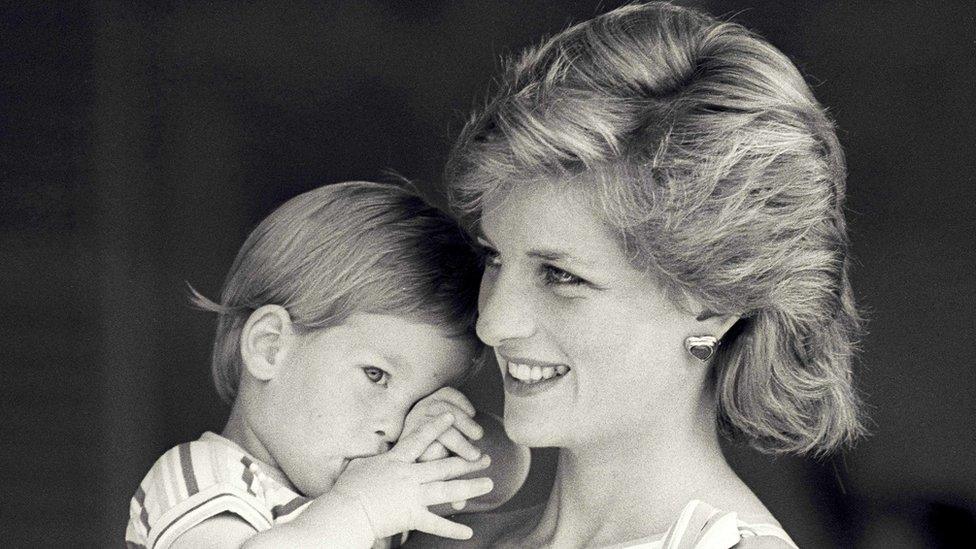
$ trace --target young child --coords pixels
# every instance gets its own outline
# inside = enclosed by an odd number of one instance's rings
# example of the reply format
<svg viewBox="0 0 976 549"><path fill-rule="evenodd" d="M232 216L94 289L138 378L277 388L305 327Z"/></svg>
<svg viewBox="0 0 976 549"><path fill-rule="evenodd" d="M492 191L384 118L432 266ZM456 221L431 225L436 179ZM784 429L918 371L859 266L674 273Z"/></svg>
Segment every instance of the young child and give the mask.
<svg viewBox="0 0 976 549"><path fill-rule="evenodd" d="M195 303L219 314L213 353L213 376L220 396L234 405L222 435L209 432L164 454L147 474L132 500L126 538L128 547L236 547L247 546L386 547L399 541L389 537L413 529L458 539L470 538L470 529L430 512L429 506L453 503L454 509L492 490L492 478L458 478L481 470L493 475L500 485L493 498L476 500L478 511L500 505L518 489L527 474L528 454L494 431L488 445L504 459L486 472L490 459L470 442L483 436L472 406L459 391L445 386L464 377L481 350L473 333L480 271L478 261L453 221L408 191L392 185L352 182L325 186L294 198L269 215L248 237L231 268L218 305L195 293Z"/></svg>

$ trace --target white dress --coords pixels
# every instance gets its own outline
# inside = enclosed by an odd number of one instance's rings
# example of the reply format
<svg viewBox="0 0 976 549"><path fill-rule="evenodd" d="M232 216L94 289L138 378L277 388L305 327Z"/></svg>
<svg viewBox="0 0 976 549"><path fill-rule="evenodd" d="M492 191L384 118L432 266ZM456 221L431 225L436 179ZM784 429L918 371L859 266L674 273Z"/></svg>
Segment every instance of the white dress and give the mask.
<svg viewBox="0 0 976 549"><path fill-rule="evenodd" d="M764 523L749 523L738 519L737 513L719 510L700 500L692 500L682 510L677 519L663 536L655 536L637 539L606 547L606 549L730 549L740 542L743 538L759 536L772 536L783 540L791 547L797 549L796 545L785 531L776 525Z"/></svg>

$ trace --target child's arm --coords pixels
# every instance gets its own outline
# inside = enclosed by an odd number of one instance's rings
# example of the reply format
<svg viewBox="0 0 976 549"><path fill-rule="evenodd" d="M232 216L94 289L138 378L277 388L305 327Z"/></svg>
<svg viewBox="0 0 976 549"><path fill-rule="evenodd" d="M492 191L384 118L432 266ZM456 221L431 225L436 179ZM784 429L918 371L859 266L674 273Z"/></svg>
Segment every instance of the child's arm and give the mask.
<svg viewBox="0 0 976 549"><path fill-rule="evenodd" d="M206 547L218 549L229 548L238 549L250 538L256 534L254 527L237 515L228 512L220 514L210 518L191 528L182 534L170 545L170 549L188 549L202 547Z"/></svg>
<svg viewBox="0 0 976 549"><path fill-rule="evenodd" d="M201 547L213 549L233 549L261 547L371 547L374 541L370 523L357 502L345 500L341 497L330 492L318 498L294 520L260 533L241 517L232 513L223 513L207 519L183 533L170 545L170 549L195 549ZM326 521L322 525L314 522L319 520Z"/></svg>
<svg viewBox="0 0 976 549"><path fill-rule="evenodd" d="M247 549L289 547L356 548L370 548L378 537L374 532L367 510L354 496L348 496L333 490L316 499L292 521L257 534L248 539L241 547Z"/></svg>
<svg viewBox="0 0 976 549"><path fill-rule="evenodd" d="M495 487L491 492L466 502L456 502L452 505L442 505L431 509L438 515L449 515L462 510L466 512L480 512L497 508L509 500L519 489L525 481L530 466L530 453L528 448L515 443L506 436L500 419L489 414L476 414L475 408L461 392L451 387L445 387L417 402L405 420L404 434L410 433L421 421L445 412L451 413L460 419L455 422L455 426L445 432L421 455L420 460L425 461L444 458L452 453L470 460L477 459L482 453L490 456L491 464L486 470L479 472L479 476L486 476L492 479Z"/></svg>

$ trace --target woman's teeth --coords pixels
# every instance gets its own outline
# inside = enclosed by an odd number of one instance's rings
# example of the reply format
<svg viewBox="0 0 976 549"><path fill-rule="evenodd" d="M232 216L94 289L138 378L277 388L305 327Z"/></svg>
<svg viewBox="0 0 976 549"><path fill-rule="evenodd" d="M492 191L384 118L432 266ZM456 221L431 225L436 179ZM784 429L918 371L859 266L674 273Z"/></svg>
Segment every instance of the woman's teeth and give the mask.
<svg viewBox="0 0 976 549"><path fill-rule="evenodd" d="M533 383L563 375L570 370L566 365L550 366L532 366L510 362L508 364L508 372L513 378L525 383Z"/></svg>

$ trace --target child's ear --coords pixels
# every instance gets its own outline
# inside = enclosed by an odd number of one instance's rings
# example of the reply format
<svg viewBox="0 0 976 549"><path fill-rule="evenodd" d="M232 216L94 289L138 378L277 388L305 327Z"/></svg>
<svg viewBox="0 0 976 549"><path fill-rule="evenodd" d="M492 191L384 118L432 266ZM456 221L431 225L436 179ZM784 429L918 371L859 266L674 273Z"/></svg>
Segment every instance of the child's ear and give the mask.
<svg viewBox="0 0 976 549"><path fill-rule="evenodd" d="M241 333L240 351L244 366L252 377L265 381L273 379L279 371L289 347L292 343L293 335L290 315L285 308L277 305L265 305L254 311L247 320Z"/></svg>

